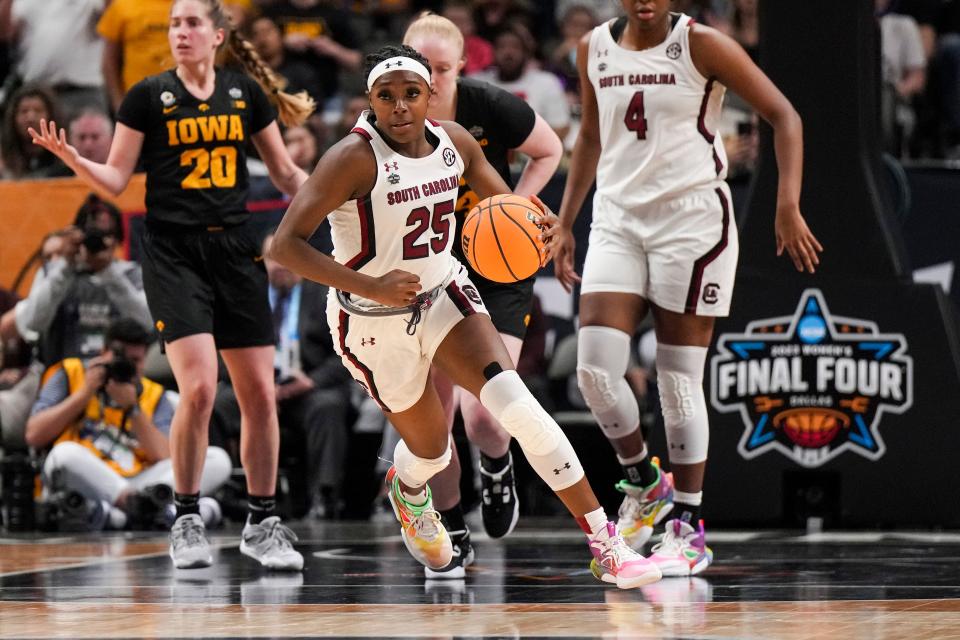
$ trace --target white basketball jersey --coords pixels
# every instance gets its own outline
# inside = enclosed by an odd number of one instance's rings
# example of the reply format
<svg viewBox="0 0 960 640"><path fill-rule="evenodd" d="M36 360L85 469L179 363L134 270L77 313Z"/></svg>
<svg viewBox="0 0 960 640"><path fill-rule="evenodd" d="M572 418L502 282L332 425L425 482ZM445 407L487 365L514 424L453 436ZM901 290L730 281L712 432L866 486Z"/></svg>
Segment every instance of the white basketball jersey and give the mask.
<svg viewBox="0 0 960 640"><path fill-rule="evenodd" d="M400 269L419 275L423 293L441 284L453 271L457 261L450 253L456 234L455 207L464 164L453 142L438 123L426 120L426 135L437 142L434 152L424 158L413 158L402 155L391 149L368 119L372 112L364 111L352 131L368 140L376 157L378 169L377 180L371 192L364 197L349 201L328 216L331 226L335 260L366 275L378 277L394 269Z"/></svg>
<svg viewBox="0 0 960 640"><path fill-rule="evenodd" d="M597 198L609 200L628 210L726 178L726 157L721 140L716 134L725 88L714 80L703 77L692 62L689 44L691 17L672 14L675 23L667 39L658 46L642 51L625 50L614 39L610 30L613 21L594 28L589 41L588 75L597 97L602 152L597 170Z"/></svg>

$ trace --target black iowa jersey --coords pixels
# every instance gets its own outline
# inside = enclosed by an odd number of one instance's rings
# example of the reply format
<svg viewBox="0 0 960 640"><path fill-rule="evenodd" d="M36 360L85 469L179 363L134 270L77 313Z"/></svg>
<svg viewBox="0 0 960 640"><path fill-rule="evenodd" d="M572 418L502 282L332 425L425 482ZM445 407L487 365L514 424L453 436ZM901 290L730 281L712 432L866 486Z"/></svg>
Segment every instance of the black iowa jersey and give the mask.
<svg viewBox="0 0 960 640"><path fill-rule="evenodd" d="M514 186L510 174L508 158L509 151L520 146L529 136L535 125L535 112L524 100L488 83L461 77L458 81L457 102L455 121L466 129L479 143L487 160L511 188ZM453 249L454 255L466 265L459 240L465 216L480 199L461 178L456 212L457 234Z"/></svg>
<svg viewBox="0 0 960 640"><path fill-rule="evenodd" d="M249 216L246 207L248 184L245 147L250 137L270 124L276 117L275 110L258 84L244 73L217 67L214 92L209 99L201 101L188 92L174 70L148 77L132 87L125 97L118 112L118 121L145 134L140 160L147 174L146 185L147 221L193 226L218 226L239 224Z"/></svg>

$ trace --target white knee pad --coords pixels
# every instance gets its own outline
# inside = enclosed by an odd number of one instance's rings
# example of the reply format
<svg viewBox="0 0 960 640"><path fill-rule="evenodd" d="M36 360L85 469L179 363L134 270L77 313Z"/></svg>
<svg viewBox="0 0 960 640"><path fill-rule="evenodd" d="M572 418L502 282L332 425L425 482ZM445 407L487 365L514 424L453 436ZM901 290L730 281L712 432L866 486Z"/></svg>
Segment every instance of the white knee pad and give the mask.
<svg viewBox="0 0 960 640"><path fill-rule="evenodd" d="M414 488L422 486L427 483L429 479L441 471L449 464L452 454L448 440L446 449L440 457L433 459L422 458L412 453L401 438L394 449L394 464L401 482L409 487Z"/></svg>
<svg viewBox="0 0 960 640"><path fill-rule="evenodd" d="M709 436L708 420L703 385L703 374L708 348L693 346L680 346L659 344L656 357L658 387L666 430L670 462L682 464L693 464L703 462L707 459Z"/></svg>
<svg viewBox="0 0 960 640"><path fill-rule="evenodd" d="M489 380L480 391L480 401L512 436L516 438L531 466L553 491L559 491L570 487L584 478L584 472L579 460L568 439L554 419L542 408L523 383L515 370L501 372Z"/></svg>
<svg viewBox="0 0 960 640"><path fill-rule="evenodd" d="M632 390L624 377L630 360L630 335L614 328L598 326L589 326L579 329L578 336L577 379L581 394L608 439L619 439L637 430L640 423L638 404Z"/></svg>

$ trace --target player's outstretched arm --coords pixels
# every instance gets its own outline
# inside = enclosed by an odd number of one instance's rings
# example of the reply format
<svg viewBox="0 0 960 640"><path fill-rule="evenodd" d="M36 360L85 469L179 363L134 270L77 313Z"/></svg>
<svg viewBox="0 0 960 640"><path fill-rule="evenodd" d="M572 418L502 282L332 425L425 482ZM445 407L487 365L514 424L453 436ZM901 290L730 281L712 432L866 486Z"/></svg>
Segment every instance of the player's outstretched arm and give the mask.
<svg viewBox="0 0 960 640"><path fill-rule="evenodd" d="M731 38L712 28L697 24L691 30L691 55L698 70L705 78L714 78L745 100L773 128L775 152L779 174L775 228L777 254L787 252L798 270L813 273L819 262L818 253L824 250L808 227L801 213L799 204L802 178L803 152L802 121L790 102L749 57L742 47Z"/></svg>
<svg viewBox="0 0 960 640"><path fill-rule="evenodd" d="M358 136L352 135L342 140L323 156L312 174L298 190L278 228L270 249L271 257L305 278L391 306L397 307L411 304L420 291L419 277L396 269L378 278L365 275L336 262L332 257L313 248L308 241L316 229L330 213L349 200L361 197L370 192L375 184L377 169L375 157L367 142Z"/></svg>
<svg viewBox="0 0 960 640"><path fill-rule="evenodd" d="M68 144L65 129L57 127L56 122L41 119L39 132L31 127L27 129L34 143L48 150L60 159L83 180L95 190L113 196L120 194L126 187L138 161L144 138L144 134L121 123L117 123L109 156L106 164L97 163L81 157L75 147Z"/></svg>
<svg viewBox="0 0 960 640"><path fill-rule="evenodd" d="M560 139L551 127L539 114L535 114L535 123L533 129L517 150L531 158L525 166L515 189L515 193L524 197L538 194L554 174L560 162L563 152L563 145Z"/></svg>

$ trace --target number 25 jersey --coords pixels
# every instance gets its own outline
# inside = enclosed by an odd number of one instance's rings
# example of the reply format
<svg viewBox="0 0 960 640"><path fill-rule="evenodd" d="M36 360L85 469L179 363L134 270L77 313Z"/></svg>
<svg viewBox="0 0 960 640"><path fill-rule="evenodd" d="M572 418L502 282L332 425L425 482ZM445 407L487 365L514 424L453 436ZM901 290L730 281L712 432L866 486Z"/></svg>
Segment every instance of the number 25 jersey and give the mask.
<svg viewBox="0 0 960 640"><path fill-rule="evenodd" d="M248 176L245 150L250 138L274 121L276 114L259 85L245 73L217 67L213 94L204 101L189 93L173 69L150 77L134 85L125 97L118 112L118 121L144 134L141 162L147 174L146 189L147 220L186 226L219 226L239 224L247 219Z"/></svg>
<svg viewBox="0 0 960 640"><path fill-rule="evenodd" d="M424 133L435 147L432 153L422 158L413 158L398 153L389 147L371 120L372 112L364 110L350 134L358 134L368 141L376 157L377 177L373 189L364 197L348 201L329 215L336 261L369 276L378 277L397 268L420 276L421 291L425 292L443 283L457 263L450 250L456 238L455 205L464 164L454 144L441 125L427 119Z"/></svg>
<svg viewBox="0 0 960 640"><path fill-rule="evenodd" d="M626 18L599 25L592 31L589 42L588 76L597 98L600 137L602 151L597 169L597 196L630 211L661 199L672 198L693 188L713 183L726 177L726 157L720 137L716 135L725 88L714 80L703 77L692 62L689 43L691 20L687 15L671 14L671 30L665 41L654 47L640 51L627 50L617 43L610 29L623 33Z"/></svg>

